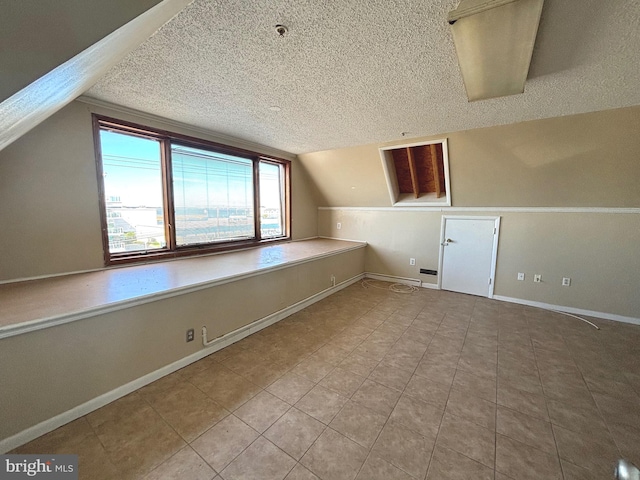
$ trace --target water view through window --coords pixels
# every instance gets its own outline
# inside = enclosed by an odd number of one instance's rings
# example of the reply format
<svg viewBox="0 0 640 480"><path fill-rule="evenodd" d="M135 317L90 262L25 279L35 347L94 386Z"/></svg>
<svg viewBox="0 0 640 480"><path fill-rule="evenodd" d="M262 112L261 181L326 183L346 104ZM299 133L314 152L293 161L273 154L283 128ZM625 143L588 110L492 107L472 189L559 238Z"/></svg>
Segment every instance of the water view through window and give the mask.
<svg viewBox="0 0 640 480"><path fill-rule="evenodd" d="M107 223L109 252L114 253L132 251L156 250L165 248L166 244L164 222L161 152L160 142L156 140L104 130L100 130L100 134Z"/></svg>
<svg viewBox="0 0 640 480"><path fill-rule="evenodd" d="M253 186L253 161L244 158L182 146L172 145L172 158L176 235L177 246L190 245L254 237Z"/></svg>
<svg viewBox="0 0 640 480"><path fill-rule="evenodd" d="M289 239L290 197L290 161L208 141L133 124L120 124L117 120L94 116L94 127L100 141L97 160L101 190L104 194L101 202L106 264L144 261L145 257L155 259L201 254L255 246L268 242Z"/></svg>

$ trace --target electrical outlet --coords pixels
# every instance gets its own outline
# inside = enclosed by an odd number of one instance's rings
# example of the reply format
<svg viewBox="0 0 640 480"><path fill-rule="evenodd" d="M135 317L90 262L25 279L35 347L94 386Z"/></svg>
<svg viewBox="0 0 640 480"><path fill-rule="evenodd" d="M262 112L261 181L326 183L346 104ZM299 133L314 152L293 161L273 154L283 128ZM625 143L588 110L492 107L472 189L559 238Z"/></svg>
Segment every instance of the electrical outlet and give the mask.
<svg viewBox="0 0 640 480"><path fill-rule="evenodd" d="M525 273L518 273L517 276L517 280L520 281L524 281L525 279Z"/></svg>
<svg viewBox="0 0 640 480"><path fill-rule="evenodd" d="M541 281L541 274L535 274L534 277L534 282L536 283L540 283Z"/></svg>
<svg viewBox="0 0 640 480"><path fill-rule="evenodd" d="M190 342L194 340L195 336L194 329L192 328L193 329L188 329L186 333L186 342Z"/></svg>
<svg viewBox="0 0 640 480"><path fill-rule="evenodd" d="M331 275L330 279L332 287L333 286L337 285L336 284L336 279L335 275Z"/></svg>
<svg viewBox="0 0 640 480"><path fill-rule="evenodd" d="M339 222L338 221L336 227L339 231L341 228L341 223Z"/></svg>
<svg viewBox="0 0 640 480"><path fill-rule="evenodd" d="M570 286L571 284L571 278L567 277L563 277L562 282L562 286Z"/></svg>
<svg viewBox="0 0 640 480"><path fill-rule="evenodd" d="M415 266L416 264L416 259L414 258L410 258L410 266Z"/></svg>

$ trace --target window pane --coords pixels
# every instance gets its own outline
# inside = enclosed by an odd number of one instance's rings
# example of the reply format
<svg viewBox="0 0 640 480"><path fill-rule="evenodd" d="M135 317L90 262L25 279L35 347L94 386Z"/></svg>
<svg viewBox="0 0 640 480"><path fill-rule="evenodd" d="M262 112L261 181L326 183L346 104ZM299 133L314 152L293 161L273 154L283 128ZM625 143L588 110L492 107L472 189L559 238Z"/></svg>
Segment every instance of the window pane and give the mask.
<svg viewBox="0 0 640 480"><path fill-rule="evenodd" d="M255 238L253 203L253 169L251 160L209 151L176 145L172 145L172 161L176 241L178 246L251 238Z"/></svg>
<svg viewBox="0 0 640 480"><path fill-rule="evenodd" d="M282 236L284 231L283 209L284 201L283 174L281 165L264 162L260 162L259 168L260 180L259 184L260 192L260 225L262 238L270 238Z"/></svg>
<svg viewBox="0 0 640 480"><path fill-rule="evenodd" d="M110 254L122 252L154 250L166 248L164 221L160 142L154 139L144 138L101 129L100 135L107 221Z"/></svg>

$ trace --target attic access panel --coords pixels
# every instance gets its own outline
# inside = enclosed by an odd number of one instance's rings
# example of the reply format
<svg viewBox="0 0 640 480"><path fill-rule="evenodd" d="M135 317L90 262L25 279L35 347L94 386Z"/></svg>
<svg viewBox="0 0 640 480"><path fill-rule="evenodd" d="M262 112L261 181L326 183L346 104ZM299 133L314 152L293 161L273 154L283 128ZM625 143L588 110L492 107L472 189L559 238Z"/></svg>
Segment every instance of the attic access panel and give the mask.
<svg viewBox="0 0 640 480"><path fill-rule="evenodd" d="M451 206L450 195L448 156L446 140L434 141L380 148L380 152L392 203L395 206Z"/></svg>

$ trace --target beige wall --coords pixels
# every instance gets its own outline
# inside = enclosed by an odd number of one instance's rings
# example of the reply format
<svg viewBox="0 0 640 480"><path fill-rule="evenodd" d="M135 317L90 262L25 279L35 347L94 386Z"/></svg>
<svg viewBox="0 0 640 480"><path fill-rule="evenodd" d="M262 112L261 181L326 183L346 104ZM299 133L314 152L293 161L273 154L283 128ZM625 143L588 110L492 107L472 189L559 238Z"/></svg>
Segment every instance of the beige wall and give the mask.
<svg viewBox="0 0 640 480"><path fill-rule="evenodd" d="M92 112L224 143L250 148L238 140L221 139L213 134L207 134L79 102L73 102L10 146L0 152L0 222L2 229L0 236L0 281L99 268L103 267L103 258L95 160L91 119ZM293 239L308 238L317 235L317 203L307 175L302 171L295 157L288 155L292 159L292 227ZM264 153L271 153L265 148Z"/></svg>
<svg viewBox="0 0 640 480"><path fill-rule="evenodd" d="M419 268L437 269L442 215L493 215L502 217L495 287L496 295L636 318L640 320L640 254L640 189L637 185L640 174L640 107L628 108L454 133L441 136L448 139L453 208L434 209L394 210L390 201L378 149L382 144L300 155L301 162L317 184L319 204L334 209L319 211L319 235L369 242L365 268L368 272L420 279L428 283L437 283L437 277L420 275ZM560 282L564 275L573 278L571 287L561 287ZM532 283L535 272L544 275L542 284ZM524 283L516 280L518 271L528 274ZM409 257L418 259L415 267L409 266ZM627 213L612 213L623 207ZM590 207L605 207L603 212Z"/></svg>
<svg viewBox="0 0 640 480"><path fill-rule="evenodd" d="M446 134L436 137L415 138L393 142L305 154L298 156L318 186L320 206L391 206L379 152L379 147L440 138L448 138L452 206L555 207L640 207L640 189L636 187L640 174L640 143L637 138L640 127L640 107L627 108Z"/></svg>
<svg viewBox="0 0 640 480"><path fill-rule="evenodd" d="M364 272L364 247L255 277L106 314L79 321L0 340L0 378L2 407L0 411L0 440L8 437L203 349L199 329L206 324L210 340L301 301L329 287L332 273L340 283ZM196 341L187 344L183 339L187 328L196 328Z"/></svg>
<svg viewBox="0 0 640 480"><path fill-rule="evenodd" d="M495 295L613 314L640 319L640 256L637 249L640 244L640 214L568 213L518 213L490 210L481 212L446 212L447 215L474 215L501 216L501 221L495 287ZM420 268L438 270L442 213L423 211L337 210L320 210L319 229L321 235L338 238L368 241L365 270L369 272L418 279L425 283L437 283L437 277L418 273ZM561 286L562 277L571 277L571 287ZM533 274L542 274L543 283L533 283ZM517 272L526 273L525 282L517 281ZM416 266L409 266L409 258L416 258ZM336 229L336 222L341 222L341 230Z"/></svg>
<svg viewBox="0 0 640 480"><path fill-rule="evenodd" d="M60 1L21 0L2 2L2 13L0 17L0 61L0 102L20 90L150 8L157 4L161 0L68 0Z"/></svg>

